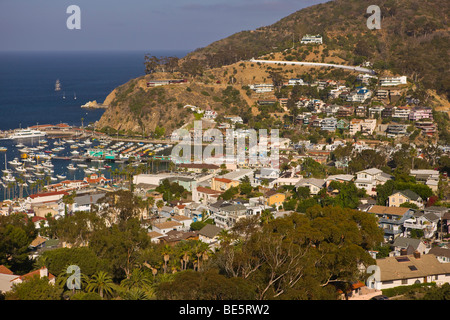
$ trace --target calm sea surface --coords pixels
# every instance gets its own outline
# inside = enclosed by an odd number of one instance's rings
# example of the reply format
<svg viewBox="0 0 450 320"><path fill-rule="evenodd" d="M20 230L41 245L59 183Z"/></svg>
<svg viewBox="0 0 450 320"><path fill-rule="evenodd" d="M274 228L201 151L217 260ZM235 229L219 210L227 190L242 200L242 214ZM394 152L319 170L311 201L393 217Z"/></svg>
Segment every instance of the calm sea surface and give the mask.
<svg viewBox="0 0 450 320"><path fill-rule="evenodd" d="M0 53L0 130L7 130L39 124L51 124L64 123L79 126L83 117L84 126L98 120L103 113L103 109L92 110L82 109L81 105L94 100L101 103L113 89L131 79L144 75L144 56L147 52L14 52ZM14 170L7 162L20 157L20 152L16 146L18 142L10 140L0 140L0 145L8 148L7 152L0 152L0 169L10 168ZM83 170L71 171L67 170L68 161L60 160L52 160L54 167L53 178L58 174L67 176L67 179L82 179L85 175ZM150 51L153 56L176 56L181 58L186 55L189 51ZM55 83L58 78L61 84L61 91L55 91ZM36 145L38 141L24 141L25 146ZM0 200L5 197L9 198L3 189L0 193ZM61 155L70 153L69 147ZM49 141L49 148L53 147L53 141ZM18 172L13 172L16 177Z"/></svg>

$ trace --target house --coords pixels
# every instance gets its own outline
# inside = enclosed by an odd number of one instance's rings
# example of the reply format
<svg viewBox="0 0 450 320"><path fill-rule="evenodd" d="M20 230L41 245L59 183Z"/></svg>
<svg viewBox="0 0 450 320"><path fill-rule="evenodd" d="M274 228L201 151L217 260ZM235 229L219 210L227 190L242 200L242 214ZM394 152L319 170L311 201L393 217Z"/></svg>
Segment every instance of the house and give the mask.
<svg viewBox="0 0 450 320"><path fill-rule="evenodd" d="M356 173L356 178L355 183L356 187L361 189L365 189L368 195L376 195L376 185L382 185L393 177L376 168L371 168L369 169L363 170Z"/></svg>
<svg viewBox="0 0 450 320"><path fill-rule="evenodd" d="M98 174L94 173L84 178L84 182L85 181L89 184L105 184L110 181L109 179L105 178L104 174L99 176Z"/></svg>
<svg viewBox="0 0 450 320"><path fill-rule="evenodd" d="M353 176L355 175L345 174L340 174L336 175L332 175L328 176L325 180L326 187L328 187L331 182L332 181L336 181L341 183L345 183L353 181L355 177Z"/></svg>
<svg viewBox="0 0 450 320"><path fill-rule="evenodd" d="M384 206L374 205L367 210L368 213L375 214L378 218L378 224L381 229L383 229L385 241L395 240L399 236L404 232L404 221L410 218L414 212L414 210L409 208L397 207L388 207Z"/></svg>
<svg viewBox="0 0 450 320"><path fill-rule="evenodd" d="M288 85L306 85L306 83L302 80L304 79L296 78L292 78L288 80Z"/></svg>
<svg viewBox="0 0 450 320"><path fill-rule="evenodd" d="M421 183L426 185L430 187L433 191L437 191L440 177L440 174L438 170L426 169L419 169L415 170L410 170L410 175L415 178L418 183Z"/></svg>
<svg viewBox="0 0 450 320"><path fill-rule="evenodd" d="M321 122L320 124L321 130L333 132L336 130L337 123L337 119L333 117L328 117L330 118L324 118Z"/></svg>
<svg viewBox="0 0 450 320"><path fill-rule="evenodd" d="M436 257L440 263L450 263L450 249L448 248L436 246L436 247L431 248L428 252L428 254L432 254L436 256Z"/></svg>
<svg viewBox="0 0 450 320"><path fill-rule="evenodd" d="M433 206L428 206L430 207L426 207L423 209L425 214L432 213L438 217L440 219L442 219L443 218L445 214L449 212L449 208L445 207Z"/></svg>
<svg viewBox="0 0 450 320"><path fill-rule="evenodd" d="M370 135L372 134L376 127L377 122L376 119L363 119L365 120L359 119L352 119L350 122L349 129L349 133L350 135L354 135L358 132L362 132L363 134Z"/></svg>
<svg viewBox="0 0 450 320"><path fill-rule="evenodd" d="M295 184L295 188L302 187L308 187L310 190L310 195L314 195L318 194L321 189L325 186L325 180L321 179L311 178L306 178L299 181L299 182Z"/></svg>
<svg viewBox="0 0 450 320"><path fill-rule="evenodd" d="M193 219L189 217L182 215L173 215L171 219L182 224L182 230L186 231L190 230L191 223L193 222Z"/></svg>
<svg viewBox="0 0 450 320"><path fill-rule="evenodd" d="M426 135L430 136L434 135L437 131L437 124L430 120L420 120L415 123L415 126L419 129Z"/></svg>
<svg viewBox="0 0 450 320"><path fill-rule="evenodd" d="M380 86L395 86L400 85L407 84L407 77L405 76L401 76L399 77L384 77L379 79Z"/></svg>
<svg viewBox="0 0 450 320"><path fill-rule="evenodd" d="M401 136L405 136L407 133L407 129L406 125L400 124L389 124L386 129L387 137L396 138L394 137Z"/></svg>
<svg viewBox="0 0 450 320"><path fill-rule="evenodd" d="M284 193L278 192L275 190L270 190L264 194L265 200L265 205L268 206L274 206L278 209L281 205L282 206L286 198L286 196Z"/></svg>
<svg viewBox="0 0 450 320"><path fill-rule="evenodd" d="M345 130L349 128L349 121L348 121L344 119L341 119L337 121L336 128L338 129Z"/></svg>
<svg viewBox="0 0 450 320"><path fill-rule="evenodd" d="M446 263L440 263L434 254L427 254L423 255L416 251L414 254L395 257L389 257L376 260L376 264L379 268L380 272L379 280L375 276L370 283L369 287L380 290L402 286L406 286L415 284L435 282L439 286L450 281L450 264Z"/></svg>
<svg viewBox="0 0 450 320"><path fill-rule="evenodd" d="M5 293L11 290L14 284L19 284L25 281L33 279L35 277L43 278L46 277L48 278L50 284L54 285L55 283L56 277L50 273L49 273L47 268L43 267L39 269L20 276L18 275L14 275L10 270L3 266L0 266L0 293Z"/></svg>
<svg viewBox="0 0 450 320"><path fill-rule="evenodd" d="M105 196L105 193L96 193L94 194L87 194L74 197L74 201L72 205L72 212L89 211L91 210L92 206L97 204L99 200Z"/></svg>
<svg viewBox="0 0 450 320"><path fill-rule="evenodd" d="M199 186L192 190L192 200L195 202L200 202L204 204L207 204L216 202L218 198L223 192L221 191L216 190Z"/></svg>
<svg viewBox="0 0 450 320"><path fill-rule="evenodd" d="M210 224L206 224L202 229L198 231L199 240L209 244L213 243L218 241L219 236L222 230L220 227Z"/></svg>
<svg viewBox="0 0 450 320"><path fill-rule="evenodd" d="M399 206L405 203L410 203L415 204L421 210L424 206L423 200L419 195L414 192L410 190L400 190L398 191L394 191L394 193L388 197L388 206L391 207L401 207Z"/></svg>
<svg viewBox="0 0 450 320"><path fill-rule="evenodd" d="M342 295L340 296L341 300L358 301L365 300L369 300L374 297L380 295L382 295L382 291L380 290L369 288L368 288L363 282L359 281L357 282L351 283L347 290L345 292L340 289L337 291Z"/></svg>
<svg viewBox="0 0 450 320"><path fill-rule="evenodd" d="M147 233L152 243L160 243L160 238L164 237L164 234L162 234L158 232L154 231L151 231Z"/></svg>
<svg viewBox="0 0 450 320"><path fill-rule="evenodd" d="M412 217L404 221L404 227L407 234L414 230L420 230L424 233L424 238L429 239L433 238L437 230L439 219L439 217L432 213L426 213L426 214L422 211L418 211L413 213Z"/></svg>
<svg viewBox="0 0 450 320"><path fill-rule="evenodd" d="M421 252L419 253L426 254L430 250L425 243L421 240L407 237L399 236L394 241L391 246L392 250L389 254L391 256L399 256L405 253L405 249L406 250L406 254L413 254L415 250L416 251Z"/></svg>
<svg viewBox="0 0 450 320"><path fill-rule="evenodd" d="M214 217L215 224L219 227L224 229L228 229L234 226L237 221L246 217L247 215L247 209L244 205L240 204L233 204L229 203L220 207L218 211L214 213Z"/></svg>
<svg viewBox="0 0 450 320"><path fill-rule="evenodd" d="M236 187L241 183L237 180L233 180L221 177L214 177L211 181L211 189L217 191L225 191L231 188L232 187Z"/></svg>
<svg viewBox="0 0 450 320"><path fill-rule="evenodd" d="M164 221L166 222L156 223L152 226L152 230L164 235L168 233L170 231L175 230L180 231L183 227L183 225L177 221Z"/></svg>
<svg viewBox="0 0 450 320"><path fill-rule="evenodd" d="M65 191L57 191L55 192L49 192L43 193L33 194L28 197L28 199L31 205L39 203L54 202L56 202L63 198L64 195L69 195L69 193Z"/></svg>
<svg viewBox="0 0 450 320"><path fill-rule="evenodd" d="M185 170L189 172L200 173L206 172L211 173L215 173L221 168L218 166L213 164L201 163L202 164L191 163L185 164L183 163L178 166L180 169Z"/></svg>
<svg viewBox="0 0 450 320"><path fill-rule="evenodd" d="M239 182L246 177L248 177L251 184L252 182L253 184L254 176L254 170L252 169L238 169L236 170L223 175L222 178L228 179L236 181L240 181Z"/></svg>
<svg viewBox="0 0 450 320"><path fill-rule="evenodd" d="M300 42L302 43L300 44L321 44L323 43L323 39L321 35L313 35L305 34L307 35L303 36Z"/></svg>
<svg viewBox="0 0 450 320"><path fill-rule="evenodd" d="M191 231L183 231L171 230L161 237L158 238L160 244L161 243L166 244L172 246L174 246L182 241L197 240L199 240L199 236L198 236L197 232Z"/></svg>

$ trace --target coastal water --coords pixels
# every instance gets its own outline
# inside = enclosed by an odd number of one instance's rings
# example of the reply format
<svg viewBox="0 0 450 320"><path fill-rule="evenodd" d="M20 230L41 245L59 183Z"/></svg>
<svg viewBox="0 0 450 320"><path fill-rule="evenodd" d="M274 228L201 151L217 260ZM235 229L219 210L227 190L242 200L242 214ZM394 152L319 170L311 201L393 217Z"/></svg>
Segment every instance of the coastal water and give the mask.
<svg viewBox="0 0 450 320"><path fill-rule="evenodd" d="M80 126L82 117L84 125L97 121L103 113L103 109L90 110L81 108L86 102L96 100L100 104L113 89L131 79L144 75L144 55L148 52L137 52L0 52L0 131L18 128L24 128L38 124L49 124L66 123L70 125ZM7 152L0 152L0 168L10 167L7 162L20 157L21 153L16 146L18 142L11 140L0 140L0 145L8 148ZM65 160L51 160L54 165L52 176L64 175L69 179L82 179L85 175L83 170L72 171L66 170L69 162ZM172 56L183 57L188 51L165 52L161 51L152 51L151 55L162 56ZM55 91L55 83L58 78L61 84L61 91ZM39 144L35 141L23 141L28 146ZM5 195L4 190L0 195L0 201ZM64 153L68 154L71 149L66 149ZM108 171L103 171L108 177Z"/></svg>
<svg viewBox="0 0 450 320"><path fill-rule="evenodd" d="M0 130L11 129L39 124L56 123L62 122L71 125L81 125L81 118L84 118L84 124L98 120L104 110L87 110L79 107L89 101L103 102L107 95L116 87L134 78L144 75L144 56L146 52L132 52L0 52ZM163 56L167 55L183 57L188 51L168 52L159 51L150 53L157 56ZM55 91L55 83L58 78L61 84L61 91Z"/></svg>

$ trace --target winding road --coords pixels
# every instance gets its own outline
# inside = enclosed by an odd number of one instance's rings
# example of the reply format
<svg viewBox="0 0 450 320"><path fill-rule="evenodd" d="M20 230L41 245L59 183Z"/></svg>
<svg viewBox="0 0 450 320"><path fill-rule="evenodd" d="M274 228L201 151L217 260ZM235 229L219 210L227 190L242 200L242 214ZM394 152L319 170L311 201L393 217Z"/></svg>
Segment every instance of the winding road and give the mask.
<svg viewBox="0 0 450 320"><path fill-rule="evenodd" d="M324 63L306 62L284 61L262 60L251 59L248 61L256 63L277 64L296 65L310 66L329 67L330 67L346 69L365 73L375 74L376 73L372 70L367 68L351 66Z"/></svg>

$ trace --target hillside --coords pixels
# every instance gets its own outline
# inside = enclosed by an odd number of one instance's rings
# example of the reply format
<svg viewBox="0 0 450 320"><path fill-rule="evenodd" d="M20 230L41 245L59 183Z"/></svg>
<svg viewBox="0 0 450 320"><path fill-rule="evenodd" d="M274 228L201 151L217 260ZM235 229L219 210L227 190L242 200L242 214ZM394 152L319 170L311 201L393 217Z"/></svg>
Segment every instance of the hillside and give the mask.
<svg viewBox="0 0 450 320"><path fill-rule="evenodd" d="M357 75L348 71L287 65L270 65L250 63L248 59L255 58L274 60L323 62L357 66L369 60L379 75L405 75L416 84L413 89L423 92L431 91L435 107L441 111L449 111L448 107L450 80L448 73L450 69L450 41L447 14L450 10L450 2L443 0L424 1L414 0L336 0L302 9L282 19L275 24L250 31L243 31L194 51L179 61L173 73L153 72L116 88L106 99L103 104L108 107L96 127L111 132L118 130L123 133L148 134L162 128L168 133L195 120L195 114L184 105L194 105L204 110L211 108L221 115L240 115L248 125L263 121L264 117L254 118L267 111L275 115L276 119L264 125L270 126L284 115L282 110L262 110L256 106L257 97L245 86L257 83L272 83L271 72L275 71L281 73L285 79L307 76L319 79L327 77L342 79ZM374 4L380 5L382 15L381 30L369 30L365 24L370 14L366 14L367 7ZM147 88L147 82L152 79L174 79L187 78L187 84ZM303 45L299 41L304 34L322 34L323 45Z"/></svg>
<svg viewBox="0 0 450 320"><path fill-rule="evenodd" d="M306 34L321 34L324 38L324 44L321 48L301 46L289 53L295 61L307 61L308 53L314 50L322 50L324 59L334 56L343 60L352 65L357 65L367 60L373 62L376 69L381 72L388 70L400 74L404 74L417 80L421 80L426 87L435 89L441 94L449 94L450 78L444 71L450 69L450 42L448 20L448 12L450 12L450 2L445 0L424 1L420 0L336 0L302 9L269 26L250 31L243 31L221 40L215 42L204 48L198 49L186 57L201 59L209 66L218 66L275 52L282 52L289 49L296 43ZM370 15L365 12L370 5L378 5L382 12L381 30L369 30L366 25L367 19Z"/></svg>

